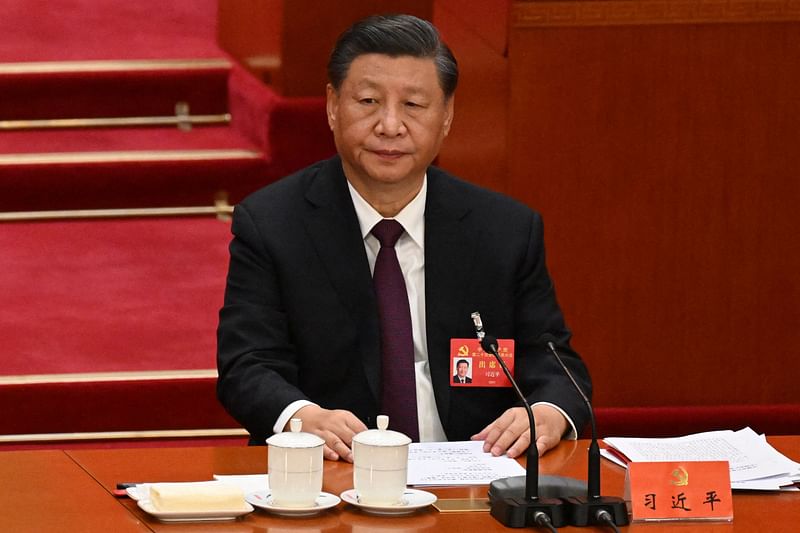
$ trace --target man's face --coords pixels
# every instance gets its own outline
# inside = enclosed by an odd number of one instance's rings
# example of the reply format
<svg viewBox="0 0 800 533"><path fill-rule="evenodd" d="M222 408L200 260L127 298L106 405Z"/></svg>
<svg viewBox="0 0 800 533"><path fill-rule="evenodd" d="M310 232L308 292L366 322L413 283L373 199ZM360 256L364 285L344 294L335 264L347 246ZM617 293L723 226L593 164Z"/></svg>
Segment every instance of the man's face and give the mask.
<svg viewBox="0 0 800 533"><path fill-rule="evenodd" d="M426 169L438 153L442 142L449 130L453 114L453 98L446 99L440 86L434 60L407 56L393 57L380 54L365 54L357 57L351 64L338 92L329 85L327 91L327 105L328 119L347 177L358 190L381 191L394 184L421 181Z"/></svg>
<svg viewBox="0 0 800 533"><path fill-rule="evenodd" d="M466 363L459 363L457 366L457 375L460 377L458 378L462 378L466 377L468 368L468 364Z"/></svg>

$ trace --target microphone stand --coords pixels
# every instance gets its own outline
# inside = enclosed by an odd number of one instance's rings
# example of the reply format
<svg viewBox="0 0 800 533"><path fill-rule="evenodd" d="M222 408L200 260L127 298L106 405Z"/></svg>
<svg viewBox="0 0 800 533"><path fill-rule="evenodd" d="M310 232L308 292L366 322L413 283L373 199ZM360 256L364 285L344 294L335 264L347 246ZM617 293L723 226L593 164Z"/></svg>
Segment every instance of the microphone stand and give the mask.
<svg viewBox="0 0 800 533"><path fill-rule="evenodd" d="M576 526L599 525L625 525L629 524L627 508L624 500L617 497L601 496L600 492L600 450L597 437L596 422L592 406L587 397L559 355L555 347L553 335L546 333L540 339L550 350L586 404L590 419L592 440L588 452L588 487L586 496L576 496L565 498L570 508L569 524Z"/></svg>
<svg viewBox="0 0 800 533"><path fill-rule="evenodd" d="M491 483L489 488L490 514L505 526L518 528L528 526L561 527L567 524L567 519L564 502L556 498L580 494L585 490L585 486L576 480L547 475L550 492L556 492L553 497L543 498L539 496L538 453L535 443L535 423L531 407L498 352L498 344L496 339L485 334L479 312L474 312L471 316L476 329L476 333L483 349L495 357L525 407L530 426L531 440L527 453L527 467L525 476L500 479ZM524 479L524 493L519 485Z"/></svg>

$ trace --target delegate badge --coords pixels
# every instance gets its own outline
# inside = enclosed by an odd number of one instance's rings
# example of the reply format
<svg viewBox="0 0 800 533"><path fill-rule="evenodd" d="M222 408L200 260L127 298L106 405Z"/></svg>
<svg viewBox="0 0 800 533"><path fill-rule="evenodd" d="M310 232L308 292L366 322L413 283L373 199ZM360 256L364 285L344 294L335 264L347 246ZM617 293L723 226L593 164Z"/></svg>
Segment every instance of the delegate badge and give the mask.
<svg viewBox="0 0 800 533"><path fill-rule="evenodd" d="M493 355L484 351L477 338L463 339L455 339L451 340L451 386L456 387L512 387L510 382L503 371L501 366ZM513 376L514 370L514 339L498 339L498 353Z"/></svg>

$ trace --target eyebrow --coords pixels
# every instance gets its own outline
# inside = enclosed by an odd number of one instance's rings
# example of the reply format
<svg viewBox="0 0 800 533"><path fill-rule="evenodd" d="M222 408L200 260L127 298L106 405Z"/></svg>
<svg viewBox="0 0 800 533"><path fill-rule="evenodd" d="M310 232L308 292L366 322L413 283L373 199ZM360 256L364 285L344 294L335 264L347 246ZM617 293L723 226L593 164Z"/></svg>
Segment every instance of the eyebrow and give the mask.
<svg viewBox="0 0 800 533"><path fill-rule="evenodd" d="M427 91L420 87L411 85L402 86L403 94L410 96L425 96L430 97ZM362 78L355 86L356 89L380 89L382 85L367 78Z"/></svg>

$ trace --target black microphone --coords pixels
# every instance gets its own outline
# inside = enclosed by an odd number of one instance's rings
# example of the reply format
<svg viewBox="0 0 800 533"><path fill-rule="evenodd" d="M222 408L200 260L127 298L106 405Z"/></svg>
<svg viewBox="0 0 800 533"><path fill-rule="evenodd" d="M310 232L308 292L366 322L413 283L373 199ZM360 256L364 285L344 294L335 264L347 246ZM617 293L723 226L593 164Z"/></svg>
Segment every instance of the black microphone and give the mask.
<svg viewBox="0 0 800 533"><path fill-rule="evenodd" d="M612 521L616 525L627 525L629 521L627 510L624 500L620 498L600 495L600 464L601 456L597 436L595 416L590 401L556 350L557 339L551 333L544 333L539 338L539 342L548 347L578 392L585 404L590 417L591 435L592 440L588 452L588 487L586 496L576 496L565 498L570 507L569 514L570 524L575 526L598 525L605 525Z"/></svg>
<svg viewBox="0 0 800 533"><path fill-rule="evenodd" d="M527 453L526 475L496 480L490 483L488 494L490 502L490 512L493 517L507 527L546 526L560 527L567 524L567 519L564 501L556 498L581 495L586 490L586 486L577 480L555 476L538 476L538 452L535 442L535 423L531 407L498 352L498 340L484 332L480 313L474 312L471 316L479 340L483 349L495 357L525 408L528 417L531 435L531 441ZM547 493L547 497L541 497L540 493Z"/></svg>

